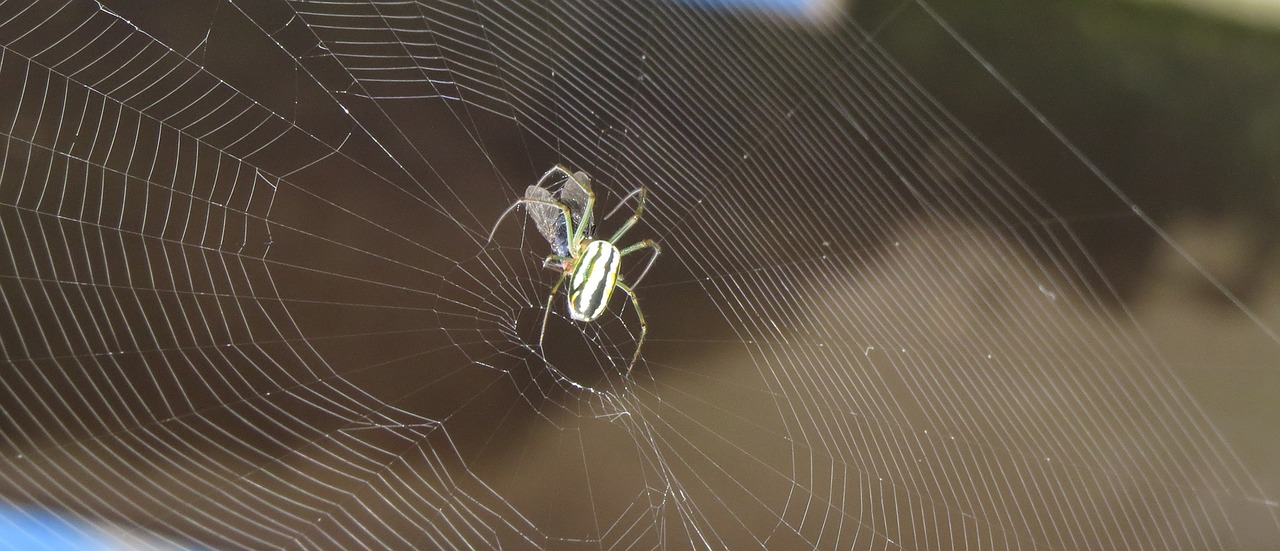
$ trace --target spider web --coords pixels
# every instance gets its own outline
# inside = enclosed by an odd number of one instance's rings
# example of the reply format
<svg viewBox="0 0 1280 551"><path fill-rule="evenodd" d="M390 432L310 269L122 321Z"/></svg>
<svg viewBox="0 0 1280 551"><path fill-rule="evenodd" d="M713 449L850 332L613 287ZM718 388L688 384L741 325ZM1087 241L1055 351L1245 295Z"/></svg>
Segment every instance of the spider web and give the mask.
<svg viewBox="0 0 1280 551"><path fill-rule="evenodd" d="M1045 201L924 91L886 48L904 26L922 26L947 39L951 28L926 5L908 3L820 28L659 2L185 2L143 7L73 0L0 5L0 89L5 141L0 186L0 237L9 267L2 279L0 488L6 501L24 508L137 527L154 545L266 548L834 549L1235 548L1254 537L1280 538L1277 510L1172 374L1081 247L1071 221L1115 211L1139 231L1163 232L1086 163L1078 167L1079 191L1114 198L1114 210L1064 214ZM638 290L650 334L634 373L623 376L639 335L637 312L619 296L597 323L573 324L558 298L540 345L544 305L555 273L541 267L548 248L518 210L486 240L499 214L556 162L592 175L599 233L608 236L630 212L601 216L638 185L651 188L643 219L619 244L655 237L665 252ZM1060 138L1032 113L1019 113L1049 140ZM980 67L961 41L950 48ZM623 278L644 263L628 256Z"/></svg>

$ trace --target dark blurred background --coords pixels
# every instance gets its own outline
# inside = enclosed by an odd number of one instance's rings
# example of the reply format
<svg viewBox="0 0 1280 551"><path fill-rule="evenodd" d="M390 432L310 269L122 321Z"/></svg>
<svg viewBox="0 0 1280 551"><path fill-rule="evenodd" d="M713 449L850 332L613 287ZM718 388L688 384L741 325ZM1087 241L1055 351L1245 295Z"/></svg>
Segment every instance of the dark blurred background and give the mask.
<svg viewBox="0 0 1280 551"><path fill-rule="evenodd" d="M1155 2L1019 2L985 0L943 3L933 7L971 45L1136 204L1167 229L1192 220L1238 225L1246 234L1244 265L1214 274L1236 295L1248 301L1265 288L1261 278L1274 273L1280 222L1280 38L1261 13L1253 26L1214 13ZM1133 218L1127 208L1099 188L1072 185L1080 164L1028 120L1006 90L999 86L944 33L899 30L924 18L890 19L880 31L888 46L919 80L1060 212L1080 235L1124 297L1132 297L1152 271L1157 244L1152 233L1107 231L1108 218ZM901 3L860 2L867 18L900 16ZM1141 234L1154 239L1134 241Z"/></svg>
<svg viewBox="0 0 1280 551"><path fill-rule="evenodd" d="M1280 416L1280 363L1273 334L1280 325L1280 70L1280 35L1274 26L1279 8L1270 2L1036 1L979 0L933 3L939 15L1109 179L1217 281L1206 279L1160 238L1082 166L1017 100L915 7L895 2L858 2L859 17L884 22L878 33L886 46L916 78L1066 219L1118 295L1117 309L1129 309L1167 361L1273 497L1280 494L1280 440L1273 433ZM1238 298L1251 313L1243 312L1231 297ZM1260 330L1251 315L1268 327Z"/></svg>

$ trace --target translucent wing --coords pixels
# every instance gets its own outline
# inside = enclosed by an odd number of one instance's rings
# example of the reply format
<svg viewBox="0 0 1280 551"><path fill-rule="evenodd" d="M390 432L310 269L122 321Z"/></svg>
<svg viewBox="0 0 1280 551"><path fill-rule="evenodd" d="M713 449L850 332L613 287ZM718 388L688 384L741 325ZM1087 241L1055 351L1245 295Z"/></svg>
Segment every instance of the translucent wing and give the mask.
<svg viewBox="0 0 1280 551"><path fill-rule="evenodd" d="M551 245L553 253L560 256L569 256L569 237L566 228L563 211L553 205L540 203L526 203L527 212L539 232ZM536 186L526 187L525 198L553 202L557 201L549 190Z"/></svg>
<svg viewBox="0 0 1280 551"><path fill-rule="evenodd" d="M586 206L589 201L590 176L584 172L575 172L572 178L565 178L562 182L559 194L560 202L568 206L573 216L575 228L583 223L583 217ZM583 236L594 236L594 216L592 220L587 220L587 227L584 232Z"/></svg>

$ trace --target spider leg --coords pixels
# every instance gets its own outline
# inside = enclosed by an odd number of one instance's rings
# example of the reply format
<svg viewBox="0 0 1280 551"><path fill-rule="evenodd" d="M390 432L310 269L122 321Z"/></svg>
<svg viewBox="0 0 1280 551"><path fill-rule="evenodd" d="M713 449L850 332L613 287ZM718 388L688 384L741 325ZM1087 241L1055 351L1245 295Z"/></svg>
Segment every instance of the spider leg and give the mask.
<svg viewBox="0 0 1280 551"><path fill-rule="evenodd" d="M635 310L640 324L641 332L637 342L635 351L626 372L626 376L629 376L640 354L647 332L647 325L638 300L632 289L620 280L617 280L616 286L629 295L630 299Z"/></svg>
<svg viewBox="0 0 1280 551"><path fill-rule="evenodd" d="M564 212L565 228L567 228L571 248L574 243L582 241L587 228L591 225L591 209L595 209L595 193L590 186L583 185L563 164L558 164L545 172L535 185L541 187L554 174L563 174L565 178L586 193L586 204L582 210L582 222L578 228L573 227L573 216L566 206L556 203Z"/></svg>
<svg viewBox="0 0 1280 551"><path fill-rule="evenodd" d="M570 228L570 248L575 248L577 244L581 242L585 236L587 228L592 225L592 219L594 206L596 199L594 192L589 186L583 185L574 175L569 175L569 179L577 186L585 192L587 196L586 204L581 215L581 223L576 229L571 225L565 227Z"/></svg>
<svg viewBox="0 0 1280 551"><path fill-rule="evenodd" d="M547 171L538 181L535 185L538 187L543 187L543 183L546 182L549 177L557 173L563 174L565 177L572 178L572 175L564 165L557 164Z"/></svg>
<svg viewBox="0 0 1280 551"><path fill-rule="evenodd" d="M563 272L551 289L545 308L539 340L539 348L544 349L543 342L545 338L545 334L550 312L553 305L554 299L560 287L565 280L568 273Z"/></svg>
<svg viewBox="0 0 1280 551"><path fill-rule="evenodd" d="M642 186L633 191L624 198L614 210L615 211L631 197L638 195L637 206L634 213L614 234L608 241L615 242L623 236L641 217L647 196L647 187ZM609 214L613 214L613 210Z"/></svg>
<svg viewBox="0 0 1280 551"><path fill-rule="evenodd" d="M524 197L519 199L502 212L492 229L486 240L486 244L492 241L493 236L500 224L510 212L520 205L528 203L549 205L560 209L563 213L566 223L566 228L571 231L573 228L572 214L568 207L558 202L549 200Z"/></svg>
<svg viewBox="0 0 1280 551"><path fill-rule="evenodd" d="M642 192L642 191L647 191L644 186L635 189L619 200L618 204L606 214L604 218L609 218L619 210L629 200Z"/></svg>
<svg viewBox="0 0 1280 551"><path fill-rule="evenodd" d="M544 258L543 264L543 268L549 268L564 272L563 263L567 261L571 261L572 257L551 254Z"/></svg>
<svg viewBox="0 0 1280 551"><path fill-rule="evenodd" d="M636 243L625 248L620 251L620 256L624 256L630 253L641 249L648 248L652 250L652 253L647 264L633 284L638 285L643 280L661 252L661 247L657 242L651 239L646 239Z"/></svg>

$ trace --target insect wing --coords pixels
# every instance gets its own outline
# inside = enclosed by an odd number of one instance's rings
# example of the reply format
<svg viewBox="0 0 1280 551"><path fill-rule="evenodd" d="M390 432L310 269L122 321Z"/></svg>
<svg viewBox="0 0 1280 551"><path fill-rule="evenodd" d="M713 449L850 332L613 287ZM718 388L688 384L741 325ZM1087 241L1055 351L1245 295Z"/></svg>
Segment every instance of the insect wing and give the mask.
<svg viewBox="0 0 1280 551"><path fill-rule="evenodd" d="M560 202L569 207L576 227L582 224L586 206L590 199L590 177L584 172L578 171L570 178L563 179L559 194ZM583 232L583 236L594 236L594 219L586 221L587 226Z"/></svg>
<svg viewBox="0 0 1280 551"><path fill-rule="evenodd" d="M527 211L531 219L541 235L550 243L554 254L561 256L569 256L568 232L565 223L565 218L562 210L550 204L538 203L526 203ZM556 202L555 198L549 190L536 186L526 187L525 198L551 202Z"/></svg>

